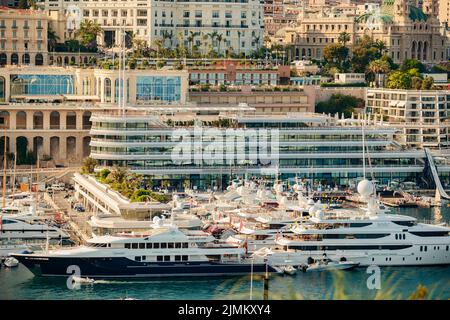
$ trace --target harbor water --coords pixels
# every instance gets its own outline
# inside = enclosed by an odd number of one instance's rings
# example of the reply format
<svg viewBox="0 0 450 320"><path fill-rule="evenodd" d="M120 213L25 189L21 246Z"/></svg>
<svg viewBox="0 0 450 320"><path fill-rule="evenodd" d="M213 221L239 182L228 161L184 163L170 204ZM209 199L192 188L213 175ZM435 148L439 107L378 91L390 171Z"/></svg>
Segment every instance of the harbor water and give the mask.
<svg viewBox="0 0 450 320"><path fill-rule="evenodd" d="M93 284L82 285L78 288L68 289L66 278L48 278L36 277L24 267L20 266L13 269L0 268L0 299L121 299L125 298L144 299L186 299L190 300L215 299L250 299L250 276L242 277L206 277L171 279L155 279L143 281L99 281ZM381 268L379 289L367 284L370 276L365 268L361 268L349 271L298 273L294 276L280 275L271 275L269 282L269 299L278 299L407 299L415 292L426 292L424 297L432 299L450 299L450 266L434 266L430 267L397 267ZM391 211L416 217L420 220L424 220L441 223L450 221L450 208L445 206L441 208L396 208ZM259 277L255 277L253 281L253 299L263 299L263 280Z"/></svg>

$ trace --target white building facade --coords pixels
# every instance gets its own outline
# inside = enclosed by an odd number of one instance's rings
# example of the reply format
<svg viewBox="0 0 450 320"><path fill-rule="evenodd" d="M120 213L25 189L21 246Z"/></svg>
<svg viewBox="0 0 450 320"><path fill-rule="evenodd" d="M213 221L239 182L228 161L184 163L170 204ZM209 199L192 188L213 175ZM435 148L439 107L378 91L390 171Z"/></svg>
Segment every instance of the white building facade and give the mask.
<svg viewBox="0 0 450 320"><path fill-rule="evenodd" d="M385 121L402 130L403 134L400 135L402 143L409 147L418 148L448 148L450 144L450 123L448 119L450 111L450 90L404 90L377 88L371 88L367 90L366 108L366 112L372 114L381 115Z"/></svg>
<svg viewBox="0 0 450 320"><path fill-rule="evenodd" d="M65 10L70 6L79 6L84 20L93 20L100 24L104 32L100 44L110 46L120 43L120 28L129 33L150 43L157 39L164 39L166 46L173 46L181 41L188 47L193 44L200 46L207 40L209 45L222 52L231 48L237 53L249 53L262 47L264 30L263 17L263 1L257 0L204 0L198 1L176 0L109 0L105 1L89 0L39 0L38 4L48 10ZM221 42L216 37L210 37L215 33L221 35ZM192 34L196 34L191 41L187 40Z"/></svg>

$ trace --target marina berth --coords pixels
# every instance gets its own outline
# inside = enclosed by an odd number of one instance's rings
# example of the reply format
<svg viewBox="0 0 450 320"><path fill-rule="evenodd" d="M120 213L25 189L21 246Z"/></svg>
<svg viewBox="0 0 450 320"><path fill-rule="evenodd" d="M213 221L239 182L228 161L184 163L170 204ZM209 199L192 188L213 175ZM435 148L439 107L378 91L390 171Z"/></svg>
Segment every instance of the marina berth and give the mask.
<svg viewBox="0 0 450 320"><path fill-rule="evenodd" d="M255 273L265 272L267 266L263 263L256 263L252 265L245 257L245 248L218 241L211 235L200 231L183 231L170 224L166 224L161 220L155 220L154 228L142 234L124 234L95 237L88 241L87 245L75 248L50 251L45 251L28 254L15 254L11 255L37 275L50 276L68 276L68 268L73 265L77 265L80 269L80 276L92 278L135 278L158 277L240 275L250 274L252 268ZM267 265L269 273L275 270Z"/></svg>

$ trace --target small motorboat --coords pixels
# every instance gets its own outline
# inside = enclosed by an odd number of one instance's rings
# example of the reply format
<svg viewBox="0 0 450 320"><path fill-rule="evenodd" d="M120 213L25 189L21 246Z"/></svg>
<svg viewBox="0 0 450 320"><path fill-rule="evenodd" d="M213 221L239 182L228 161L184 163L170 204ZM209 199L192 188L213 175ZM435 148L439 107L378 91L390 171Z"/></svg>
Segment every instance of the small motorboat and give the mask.
<svg viewBox="0 0 450 320"><path fill-rule="evenodd" d="M338 261L340 262L332 261L318 261L314 263L307 266L306 271L306 272L319 271L340 270L349 270L357 267L360 264L350 261Z"/></svg>
<svg viewBox="0 0 450 320"><path fill-rule="evenodd" d="M290 275L295 275L297 273L297 269L293 266L291 265L287 265L283 267L283 270L285 274Z"/></svg>
<svg viewBox="0 0 450 320"><path fill-rule="evenodd" d="M4 259L4 264L5 266L10 268L17 267L19 265L19 261L16 259L12 257L11 257Z"/></svg>
<svg viewBox="0 0 450 320"><path fill-rule="evenodd" d="M96 281L95 280L87 277L83 278L84 277L73 276L73 278L72 278L75 283L82 284L92 284Z"/></svg>

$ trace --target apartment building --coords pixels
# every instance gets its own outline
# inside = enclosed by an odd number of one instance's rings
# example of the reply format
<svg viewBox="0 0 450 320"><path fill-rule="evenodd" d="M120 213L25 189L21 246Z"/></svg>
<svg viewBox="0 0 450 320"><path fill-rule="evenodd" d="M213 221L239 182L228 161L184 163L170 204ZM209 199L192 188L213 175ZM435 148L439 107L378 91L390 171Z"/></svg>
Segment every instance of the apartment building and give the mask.
<svg viewBox="0 0 450 320"><path fill-rule="evenodd" d="M48 58L47 41L48 17L45 12L38 10L19 10L4 8L0 8L0 65L15 64L45 65Z"/></svg>
<svg viewBox="0 0 450 320"><path fill-rule="evenodd" d="M430 147L431 148L440 148L450 146L450 122L448 118L450 114L450 90L404 90L377 88L367 89L366 112L383 116L384 120L393 126L402 130L402 134L397 135L397 139L403 144L409 147L420 148Z"/></svg>
<svg viewBox="0 0 450 320"><path fill-rule="evenodd" d="M231 48L237 53L249 53L261 47L263 42L263 1L257 0L206 0L198 1L176 0L110 0L104 1L90 0L86 1L70 0L40 0L37 4L49 10L64 10L70 5L79 7L82 12L83 19L95 21L101 25L104 32L100 44L107 46L112 46L121 42L120 32L121 29L151 43L156 39L163 39L166 46L171 46L181 42L187 47L195 45L202 47L206 44L222 52ZM214 32L221 35L220 39L213 36Z"/></svg>

